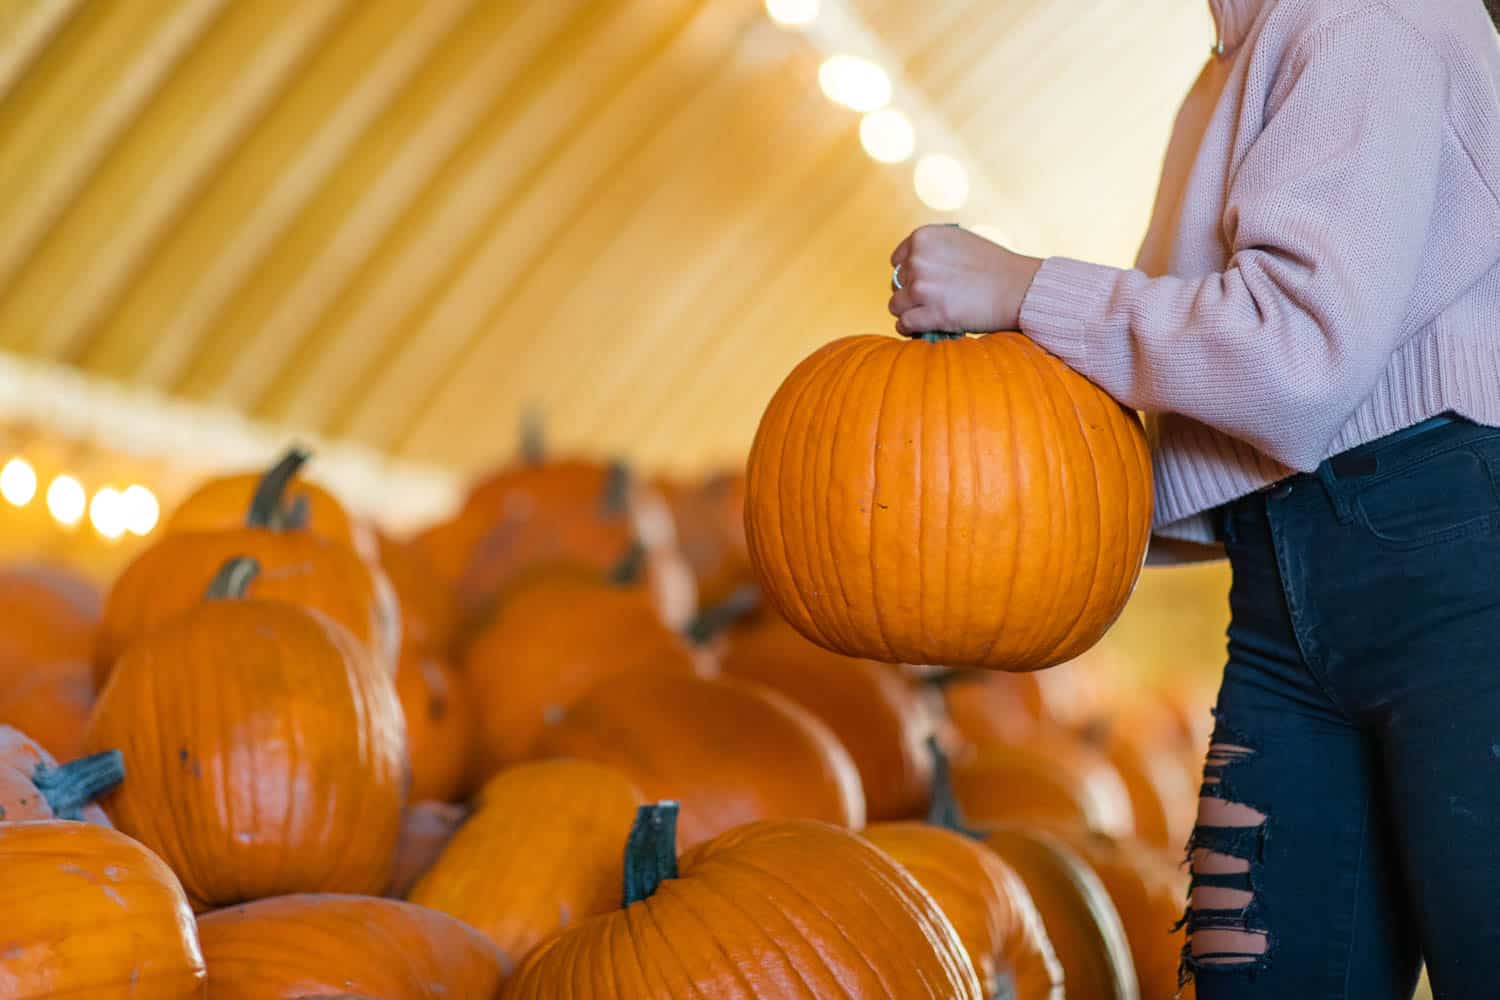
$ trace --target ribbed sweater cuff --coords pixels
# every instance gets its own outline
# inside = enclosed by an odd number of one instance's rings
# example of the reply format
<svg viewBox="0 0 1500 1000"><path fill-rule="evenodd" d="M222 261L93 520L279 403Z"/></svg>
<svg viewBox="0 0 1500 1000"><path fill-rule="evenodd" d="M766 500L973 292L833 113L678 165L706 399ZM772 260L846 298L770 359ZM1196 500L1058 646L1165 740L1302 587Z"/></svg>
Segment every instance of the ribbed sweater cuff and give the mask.
<svg viewBox="0 0 1500 1000"><path fill-rule="evenodd" d="M1090 357L1100 345L1092 342L1106 334L1108 304L1120 273L1118 269L1062 257L1052 257L1044 260L1023 300L1020 318L1021 332L1080 372L1090 376Z"/></svg>

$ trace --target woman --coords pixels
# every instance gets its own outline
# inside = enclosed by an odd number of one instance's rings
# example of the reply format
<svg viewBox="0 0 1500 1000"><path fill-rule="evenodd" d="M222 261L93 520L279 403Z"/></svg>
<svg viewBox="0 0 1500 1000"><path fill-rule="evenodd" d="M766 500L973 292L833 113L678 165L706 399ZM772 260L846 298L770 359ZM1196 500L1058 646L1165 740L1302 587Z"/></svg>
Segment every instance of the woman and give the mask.
<svg viewBox="0 0 1500 1000"><path fill-rule="evenodd" d="M1156 557L1227 551L1233 571L1229 653L1190 855L1194 882L1183 967L1203 1000L1249 997L1382 999L1411 996L1423 957L1438 997L1500 997L1500 429L1500 44L1481 0L1210 0L1221 37L1176 121L1155 213L1136 271L1019 256L955 227L923 227L896 248L893 310L899 331L1019 329L1129 406L1150 412L1157 484Z"/></svg>

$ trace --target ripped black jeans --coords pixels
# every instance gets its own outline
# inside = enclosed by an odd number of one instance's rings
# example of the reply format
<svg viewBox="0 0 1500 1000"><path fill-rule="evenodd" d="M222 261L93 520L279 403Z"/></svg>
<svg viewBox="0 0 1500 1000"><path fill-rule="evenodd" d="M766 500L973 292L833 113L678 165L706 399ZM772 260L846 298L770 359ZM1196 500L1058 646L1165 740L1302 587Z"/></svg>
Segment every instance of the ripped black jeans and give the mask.
<svg viewBox="0 0 1500 1000"><path fill-rule="evenodd" d="M1229 652L1190 855L1194 876L1183 971L1195 978L1199 1000L1357 998L1410 998L1424 957L1437 996L1461 1000L1500 997L1500 431L1450 417L1367 445L1222 510L1221 528L1233 569Z"/></svg>

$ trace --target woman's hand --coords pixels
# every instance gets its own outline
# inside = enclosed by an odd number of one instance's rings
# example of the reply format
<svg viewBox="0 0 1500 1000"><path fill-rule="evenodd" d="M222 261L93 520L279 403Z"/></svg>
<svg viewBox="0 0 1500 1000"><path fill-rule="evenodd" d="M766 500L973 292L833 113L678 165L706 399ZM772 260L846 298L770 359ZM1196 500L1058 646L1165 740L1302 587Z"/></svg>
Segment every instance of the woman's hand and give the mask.
<svg viewBox="0 0 1500 1000"><path fill-rule="evenodd" d="M889 311L898 318L897 331L912 337L927 332L990 332L1018 329L1021 304L1042 261L1014 253L957 226L929 225L917 229L897 247L891 258L901 286L891 297Z"/></svg>

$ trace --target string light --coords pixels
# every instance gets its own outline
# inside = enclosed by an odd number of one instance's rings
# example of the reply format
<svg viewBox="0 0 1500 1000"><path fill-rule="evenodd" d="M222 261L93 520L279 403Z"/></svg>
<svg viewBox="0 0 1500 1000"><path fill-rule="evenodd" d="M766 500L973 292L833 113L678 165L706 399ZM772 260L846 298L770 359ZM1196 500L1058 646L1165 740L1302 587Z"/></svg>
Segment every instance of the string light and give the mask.
<svg viewBox="0 0 1500 1000"><path fill-rule="evenodd" d="M0 470L0 493L6 501L17 507L25 507L35 496L37 488L37 476L31 464L21 457L12 457Z"/></svg>
<svg viewBox="0 0 1500 1000"><path fill-rule="evenodd" d="M941 154L927 154L917 162L914 178L917 195L928 207L940 212L952 212L962 208L967 201L969 193L969 180L967 170L954 158Z"/></svg>
<svg viewBox="0 0 1500 1000"><path fill-rule="evenodd" d="M860 135L863 147L872 158L883 163L901 163L912 156L915 146L915 135L913 127L908 117L898 110L888 108L867 113L861 123Z"/></svg>
<svg viewBox="0 0 1500 1000"><path fill-rule="evenodd" d="M126 526L125 508L122 495L119 491L111 487L104 487L96 492L89 505L89 516L95 530L106 539L114 540L125 534Z"/></svg>
<svg viewBox="0 0 1500 1000"><path fill-rule="evenodd" d="M892 91L891 81L885 70L868 60L846 54L837 54L825 60L819 69L819 82L824 93L832 101L861 113L878 110L890 102Z"/></svg>
<svg viewBox="0 0 1500 1000"><path fill-rule="evenodd" d="M764 0L769 17L780 26L790 28L803 28L813 23L817 18L820 6L818 0Z"/></svg>
<svg viewBox="0 0 1500 1000"><path fill-rule="evenodd" d="M150 489L138 484L128 486L122 495L125 528L132 534L138 536L146 536L155 528L159 520L160 512L159 503Z"/></svg>
<svg viewBox="0 0 1500 1000"><path fill-rule="evenodd" d="M46 495L47 506L54 519L64 526L75 526L84 515L87 498L84 490L77 478L64 474L53 479L48 488Z"/></svg>

